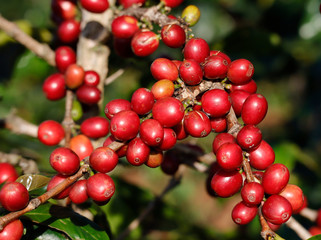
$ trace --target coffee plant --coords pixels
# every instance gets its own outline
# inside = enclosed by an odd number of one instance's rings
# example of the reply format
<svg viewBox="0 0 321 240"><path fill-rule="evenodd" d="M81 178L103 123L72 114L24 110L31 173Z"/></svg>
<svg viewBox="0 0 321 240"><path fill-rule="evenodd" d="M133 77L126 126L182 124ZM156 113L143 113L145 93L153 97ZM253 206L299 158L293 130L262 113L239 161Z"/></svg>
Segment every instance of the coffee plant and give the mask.
<svg viewBox="0 0 321 240"><path fill-rule="evenodd" d="M148 0L50 0L50 16L53 26L52 32L44 31L43 36L32 37L18 25L0 15L0 29L31 52L24 58L30 58L35 55L52 70L45 73L40 88L31 90L27 83L22 83L26 92L31 91L39 100L32 103L34 112L39 107L44 110L43 119L27 120L17 111L12 110L0 119L4 134L24 137L24 146L30 150L1 152L0 175L0 239L182 239L251 239L241 231L256 228L251 238L268 240L295 239L321 240L321 210L313 210L309 205L315 195L303 192L294 167L295 161L285 160L299 154L307 163L298 166L310 171L320 169L309 155L289 144L281 149L270 144L268 127L274 128L278 121L262 128L269 109L269 97L256 79L256 62L262 68L260 61L247 55L234 55L232 49L210 43L197 30L203 16L197 1L171 0L152 1ZM194 229L196 233L188 237L169 234L175 227L174 216L183 218L179 224L188 223L187 227L196 228L187 214L179 213L165 201L171 190L185 186L188 193L189 185L184 180L189 178L200 184L191 203L198 201L207 206L207 202L223 206L230 205L220 217L212 212L213 218L229 221L233 227L239 226L236 236L215 234L203 229ZM126 64L140 68L143 76L140 83L126 75ZM37 149L45 150L46 166L39 164ZM199 206L198 215L205 215L209 211ZM186 195L171 199L178 205ZM183 201L181 211L188 211L189 206ZM137 169L152 173L149 179ZM274 34L270 39L276 43L281 40ZM41 41L47 35L53 36L49 42ZM246 44L239 35L238 47ZM318 4L310 0L310 10ZM228 3L220 3L229 11ZM152 186L152 191L146 190L144 186ZM238 24L237 12L232 12ZM30 100L26 94L25 105ZM116 83L120 90L113 89Z"/></svg>

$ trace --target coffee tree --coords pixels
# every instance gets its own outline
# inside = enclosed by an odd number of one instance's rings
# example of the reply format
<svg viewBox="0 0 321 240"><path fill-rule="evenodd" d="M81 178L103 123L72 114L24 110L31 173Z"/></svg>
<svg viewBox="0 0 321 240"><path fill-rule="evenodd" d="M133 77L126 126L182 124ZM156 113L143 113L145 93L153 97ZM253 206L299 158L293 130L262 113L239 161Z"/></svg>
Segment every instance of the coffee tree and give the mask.
<svg viewBox="0 0 321 240"><path fill-rule="evenodd" d="M10 134L22 136L27 135L30 142L46 147L46 167L36 164L37 160L13 152L1 154L0 177L1 181L0 200L1 205L0 230L0 239L143 239L178 239L180 236L148 236L148 232L160 226L151 226L166 221L166 206L163 201L168 192L185 184L182 180L191 176L191 172L200 173L204 192L216 202L232 198L234 205L225 212L234 223L244 229L251 224L257 229L253 239L293 239L278 232L280 228L292 229L300 239L320 239L316 235L321 233L321 212L307 208L309 199L291 177L292 165L290 169L284 161L276 159L275 151L259 127L268 113L268 97L262 94L255 79L256 68L252 60L242 56L234 58L217 47L211 47L209 43L195 32L201 13L196 1L170 0L153 1L137 0L52 0L50 5L51 19L55 26L53 40L48 45L32 38L17 25L0 16L0 28L10 36L54 69L34 92L47 98L34 105L46 105L46 119L34 122L23 119L18 112L12 111L2 119L2 126ZM119 82L126 71L122 66L146 61L149 68L141 70L151 78L140 83L128 98L119 96L109 97L109 102L104 99L117 81L122 91L128 91L130 81ZM135 170L143 168L145 172L159 170L158 183L168 179L168 184L153 184L154 188L164 187L153 198L147 196L144 190L127 183L120 177L143 182L149 180L130 177ZM110 215L126 215L127 207L138 214L137 218L113 218L109 221ZM195 238L212 239L216 235L201 233ZM111 228L118 220L118 227L128 226L121 232ZM157 221L151 217L158 212L164 218ZM118 66L110 73L114 60ZM140 227L144 233L134 232ZM305 160L309 158L298 150ZM171 52L175 52L175 57L169 57ZM302 217L310 219L309 225ZM32 143L25 146L32 149Z"/></svg>

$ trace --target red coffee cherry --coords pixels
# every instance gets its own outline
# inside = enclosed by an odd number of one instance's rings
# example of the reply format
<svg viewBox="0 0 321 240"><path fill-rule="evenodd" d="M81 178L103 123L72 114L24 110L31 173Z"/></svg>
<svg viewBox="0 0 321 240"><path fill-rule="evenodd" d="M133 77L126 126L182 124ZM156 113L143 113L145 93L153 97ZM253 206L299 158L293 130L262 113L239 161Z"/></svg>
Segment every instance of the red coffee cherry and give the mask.
<svg viewBox="0 0 321 240"><path fill-rule="evenodd" d="M250 165L254 168L258 170L264 170L274 162L275 158L275 154L273 149L266 141L262 140L259 146L254 150L249 153L249 155Z"/></svg>
<svg viewBox="0 0 321 240"><path fill-rule="evenodd" d="M109 8L109 4L108 0L80 0L82 7L91 12L96 13L101 13L108 9Z"/></svg>
<svg viewBox="0 0 321 240"><path fill-rule="evenodd" d="M209 119L205 113L201 111L192 111L185 114L184 119L184 125L185 129L191 136L199 138L201 137L205 137L210 133L212 129L211 124Z"/></svg>
<svg viewBox="0 0 321 240"><path fill-rule="evenodd" d="M72 202L76 204L81 204L88 200L87 187L87 180L85 179L81 179L83 180L78 180L72 187L69 193L69 197Z"/></svg>
<svg viewBox="0 0 321 240"><path fill-rule="evenodd" d="M183 1L184 0L162 0L160 1L164 2L165 5L169 7L174 8L180 5Z"/></svg>
<svg viewBox="0 0 321 240"><path fill-rule="evenodd" d="M241 90L237 90L235 91L234 91L229 94L231 101L233 109L237 117L240 117L242 112L243 105L245 101L251 94L247 92Z"/></svg>
<svg viewBox="0 0 321 240"><path fill-rule="evenodd" d="M238 144L234 143L225 143L219 147L216 153L216 156L218 164L226 171L231 171L235 170L241 166L242 164L243 158L243 154L242 150Z"/></svg>
<svg viewBox="0 0 321 240"><path fill-rule="evenodd" d="M210 52L210 56L219 56L225 59L229 65L231 62L231 61L230 57L226 54L218 50L211 50Z"/></svg>
<svg viewBox="0 0 321 240"><path fill-rule="evenodd" d="M175 89L174 83L171 81L167 79L162 79L164 80L160 80L153 84L151 91L154 96L155 100L157 100L161 98L170 97L172 97Z"/></svg>
<svg viewBox="0 0 321 240"><path fill-rule="evenodd" d="M227 133L219 133L215 138L213 141L212 147L213 149L213 153L216 154L218 149L224 144L227 143L235 143L236 141L236 140L231 134Z"/></svg>
<svg viewBox="0 0 321 240"><path fill-rule="evenodd" d="M141 123L139 131L140 137L144 143L148 145L149 146L158 146L162 142L164 135L164 130L162 126L157 120L153 119L147 119Z"/></svg>
<svg viewBox="0 0 321 240"><path fill-rule="evenodd" d="M161 164L161 169L165 174L170 175L174 175L177 171L179 167L180 163L179 158L178 160L177 152L176 154L175 150L170 150L165 152L163 157L163 161Z"/></svg>
<svg viewBox="0 0 321 240"><path fill-rule="evenodd" d="M259 205L263 199L264 197L264 189L261 184L260 184L256 182L249 182L244 185L241 191L241 196L244 202L249 205Z"/></svg>
<svg viewBox="0 0 321 240"><path fill-rule="evenodd" d="M178 77L178 70L175 64L170 60L166 58L158 58L154 60L150 67L150 69L151 73L156 80L160 80L165 79L173 81L176 81Z"/></svg>
<svg viewBox="0 0 321 240"><path fill-rule="evenodd" d="M83 121L80 126L80 129L83 134L90 138L100 138L106 136L109 132L109 122L106 118L98 116L94 116L96 117L91 117Z"/></svg>
<svg viewBox="0 0 321 240"><path fill-rule="evenodd" d="M96 71L92 70L87 70L89 71L85 71L84 80L84 84L91 86L95 86L94 87L98 85L100 81L100 77L98 73Z"/></svg>
<svg viewBox="0 0 321 240"><path fill-rule="evenodd" d="M66 175L71 175L75 173L79 168L80 164L80 160L78 156L75 152L68 148L63 147L59 147L52 152L49 159L50 164L54 170L56 170L59 174Z"/></svg>
<svg viewBox="0 0 321 240"><path fill-rule="evenodd" d="M62 19L62 20L73 19L76 17L77 11L77 7L75 3L71 1L67 0L52 0L51 3L51 7L53 14Z"/></svg>
<svg viewBox="0 0 321 240"><path fill-rule="evenodd" d="M292 209L291 205L288 200L287 200L283 197L279 195L271 195L265 202L262 208L262 212L265 219L270 222L274 224L282 224L284 223L291 217L292 213Z"/></svg>
<svg viewBox="0 0 321 240"><path fill-rule="evenodd" d="M185 60L192 59L199 63L203 62L209 55L210 54L210 50L208 44L204 39L200 38L193 38L186 42L183 52Z"/></svg>
<svg viewBox="0 0 321 240"><path fill-rule="evenodd" d="M256 93L257 89L257 85L253 79L250 80L250 81L242 85L237 85L232 83L231 86L230 91L232 92L238 90L240 90L251 93L251 94Z"/></svg>
<svg viewBox="0 0 321 240"><path fill-rule="evenodd" d="M37 136L38 134L38 139L44 144L50 146L56 145L64 138L65 134L64 129L61 124L55 121L51 120L48 120L41 123L38 128L38 131Z"/></svg>
<svg viewBox="0 0 321 240"><path fill-rule="evenodd" d="M22 222L18 219L15 220L7 224L0 233L0 239L3 240L19 240L21 239L23 235L24 229Z"/></svg>
<svg viewBox="0 0 321 240"><path fill-rule="evenodd" d="M180 78L188 85L197 85L202 81L203 77L203 71L199 63L192 59L188 59L190 60L184 60L182 64L180 65L179 70Z"/></svg>
<svg viewBox="0 0 321 240"><path fill-rule="evenodd" d="M304 196L302 191L301 188L295 185L291 184L287 184L286 186L279 195L280 195L287 199L290 203L294 214L299 212L304 203Z"/></svg>
<svg viewBox="0 0 321 240"><path fill-rule="evenodd" d="M55 61L57 69L62 73L64 73L68 67L69 65L77 63L76 62L76 54L74 50L71 47L67 46L61 46L57 48L55 52Z"/></svg>
<svg viewBox="0 0 321 240"><path fill-rule="evenodd" d="M219 117L215 118L210 118L211 127L214 132L219 133L224 132L226 130L227 126L227 121L225 117Z"/></svg>
<svg viewBox="0 0 321 240"><path fill-rule="evenodd" d="M78 100L83 103L89 105L97 104L101 98L101 92L97 87L86 85L82 85L77 89L76 94Z"/></svg>
<svg viewBox="0 0 321 240"><path fill-rule="evenodd" d="M17 172L13 166L11 164L7 163L0 163L0 184L4 183L5 182L9 183L10 182L14 182L18 177L19 176Z"/></svg>
<svg viewBox="0 0 321 240"><path fill-rule="evenodd" d="M222 117L226 115L229 111L231 107L231 103L229 99L228 93L226 91L219 89L213 89L204 93L201 99L203 111L210 115L212 117Z"/></svg>
<svg viewBox="0 0 321 240"><path fill-rule="evenodd" d="M318 235L321 234L321 228L317 226L313 226L309 228L309 231L312 236Z"/></svg>
<svg viewBox="0 0 321 240"><path fill-rule="evenodd" d="M124 144L120 149L116 151L117 154L119 158L122 157L126 156L127 148L128 148L128 144ZM108 138L107 137L103 144L104 147L108 147L112 142L117 141L111 134Z"/></svg>
<svg viewBox="0 0 321 240"><path fill-rule="evenodd" d="M121 4L124 8L128 8L132 6L134 4L144 4L146 0L119 0L119 4Z"/></svg>
<svg viewBox="0 0 321 240"><path fill-rule="evenodd" d="M211 186L217 196L224 198L230 197L231 196L237 193L241 188L243 183L243 179L241 174L237 171L230 171L228 172L221 169L215 173L211 181Z"/></svg>
<svg viewBox="0 0 321 240"><path fill-rule="evenodd" d="M124 110L131 110L131 104L128 100L122 99L116 99L112 100L108 103L107 103L105 107L105 111L104 111L107 118L111 120L112 118L115 114Z"/></svg>
<svg viewBox="0 0 321 240"><path fill-rule="evenodd" d="M113 47L117 55L123 58L134 57L133 50L132 52L131 46L131 42L132 38L118 38L114 37L113 40Z"/></svg>
<svg viewBox="0 0 321 240"><path fill-rule="evenodd" d="M131 109L139 115L144 115L151 111L154 104L154 97L152 93L149 89L145 88L138 88L133 94L131 100Z"/></svg>
<svg viewBox="0 0 321 240"><path fill-rule="evenodd" d="M73 19L69 19L64 21L63 21L58 28L57 33L59 40L60 40L64 43L71 43L75 42L78 38L81 30L80 29L80 23L77 21Z"/></svg>
<svg viewBox="0 0 321 240"><path fill-rule="evenodd" d="M250 206L243 202L240 202L233 208L232 213L232 218L235 223L240 225L244 225L249 223L254 219L258 212L258 207L256 206Z"/></svg>
<svg viewBox="0 0 321 240"><path fill-rule="evenodd" d="M47 99L53 101L61 99L66 96L66 92L64 75L57 73L51 75L44 81L42 89Z"/></svg>
<svg viewBox="0 0 321 240"><path fill-rule="evenodd" d="M228 65L228 61L222 57L217 55L213 55L215 56L210 56L206 58L202 65L204 73L204 77L208 78L209 79L222 79L226 77L227 73Z"/></svg>
<svg viewBox="0 0 321 240"><path fill-rule="evenodd" d="M232 61L231 64L230 63L227 74L228 79L234 84L238 84L240 85L245 84L250 81L254 73L254 69L253 64L249 61L245 59L239 59Z"/></svg>
<svg viewBox="0 0 321 240"><path fill-rule="evenodd" d="M75 89L82 85L84 80L85 72L83 68L79 65L75 64L70 64L66 70L65 75L65 82L67 87L71 89Z"/></svg>
<svg viewBox="0 0 321 240"><path fill-rule="evenodd" d="M91 154L93 150L93 146L89 138L84 135L80 134L71 138L70 143L70 149L72 149L78 156L80 160L82 160L86 157L87 157Z"/></svg>
<svg viewBox="0 0 321 240"><path fill-rule="evenodd" d="M182 63L182 61L178 60L172 60L172 61L176 66L178 70L179 68Z"/></svg>
<svg viewBox="0 0 321 240"><path fill-rule="evenodd" d="M253 125L245 125L240 131L237 136L237 142L241 148L247 151L251 151L257 148L261 142L262 140L262 134L259 128Z"/></svg>
<svg viewBox="0 0 321 240"><path fill-rule="evenodd" d="M138 21L137 19L131 16L125 15L121 15L123 16L119 16L114 19L111 25L111 30L113 35L118 38L130 38L139 30Z"/></svg>
<svg viewBox="0 0 321 240"><path fill-rule="evenodd" d="M51 190L53 188L62 182L67 178L70 176L65 175L57 174L50 180L47 186L47 191ZM72 185L71 185L58 194L53 197L53 199L62 199L66 198L69 194L70 191L72 187Z"/></svg>
<svg viewBox="0 0 321 240"><path fill-rule="evenodd" d="M116 113L114 116L111 120L110 127L111 134L118 140L122 141L126 141L135 138L139 130L140 122L140 120L138 116L134 111L127 110Z"/></svg>
<svg viewBox="0 0 321 240"><path fill-rule="evenodd" d="M182 121L178 123L178 124L173 127L172 127L176 135L177 140L181 140L186 138L189 135L185 129L184 124L184 119L182 119Z"/></svg>
<svg viewBox="0 0 321 240"><path fill-rule="evenodd" d="M174 48L178 48L183 46L186 40L186 36L185 32L183 28L176 24L169 24L162 27L161 32L162 41L169 47Z"/></svg>
<svg viewBox="0 0 321 240"><path fill-rule="evenodd" d="M137 137L135 138L129 142L126 154L126 158L129 163L135 166L139 166L143 164L147 161L149 156L150 150L149 146L144 143L139 137Z"/></svg>
<svg viewBox="0 0 321 240"><path fill-rule="evenodd" d="M145 57L152 54L154 52L155 52L159 45L159 38L154 32L150 31L140 31L142 32L137 32L134 36L131 41L131 46L133 53L137 56L141 57Z"/></svg>
<svg viewBox="0 0 321 240"><path fill-rule="evenodd" d="M24 185L18 182L9 182L11 183L7 183L1 188L0 193L0 202L3 208L4 207L6 210L11 211L17 211L22 209L26 207L29 201L29 195L28 191Z"/></svg>
<svg viewBox="0 0 321 240"><path fill-rule="evenodd" d="M97 173L87 179L87 192L90 198L91 197L94 201L103 202L104 202L110 199L113 195L115 191L115 186L114 182L111 177L106 174L102 173Z"/></svg>
<svg viewBox="0 0 321 240"><path fill-rule="evenodd" d="M118 156L115 151L107 147L99 147L94 150L91 154L89 158L89 161L92 168L98 172L107 173L111 171L117 166L118 162Z"/></svg>
<svg viewBox="0 0 321 240"><path fill-rule="evenodd" d="M160 150L151 150L148 158L146 162L145 161L145 165L151 168L155 168L160 166L163 160L163 152Z"/></svg>
<svg viewBox="0 0 321 240"><path fill-rule="evenodd" d="M265 117L268 109L268 105L267 101L263 95L259 94L252 94L244 102L241 114L244 123L247 124L258 125Z"/></svg>
<svg viewBox="0 0 321 240"><path fill-rule="evenodd" d="M163 151L168 150L174 147L177 141L177 137L175 131L171 128L164 128L164 135L162 140L160 144L160 145L157 146L158 149L163 150Z"/></svg>
<svg viewBox="0 0 321 240"><path fill-rule="evenodd" d="M285 165L278 163L269 166L266 170L263 175L262 181L262 185L264 189L265 193L272 195L273 194L277 194L281 192L285 187L288 183L290 175L288 169Z"/></svg>
<svg viewBox="0 0 321 240"><path fill-rule="evenodd" d="M182 103L177 99L172 97L166 97L168 98L164 98L157 100L152 109L153 118L159 121L163 127L172 127L180 123L184 116L184 107Z"/></svg>

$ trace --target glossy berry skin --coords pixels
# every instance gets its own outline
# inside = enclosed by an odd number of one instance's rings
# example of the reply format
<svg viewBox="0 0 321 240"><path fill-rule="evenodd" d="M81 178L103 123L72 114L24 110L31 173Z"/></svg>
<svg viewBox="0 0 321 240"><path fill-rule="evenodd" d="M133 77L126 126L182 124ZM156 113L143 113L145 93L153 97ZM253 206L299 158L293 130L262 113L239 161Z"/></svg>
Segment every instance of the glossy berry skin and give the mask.
<svg viewBox="0 0 321 240"><path fill-rule="evenodd" d="M242 85L232 84L231 85L230 91L232 92L238 90L240 90L251 93L251 94L256 93L257 89L257 85L253 79L250 80L250 81L245 84Z"/></svg>
<svg viewBox="0 0 321 240"><path fill-rule="evenodd" d="M292 207L293 213L294 214L299 212L304 203L304 196L302 191L301 188L295 185L291 184L287 184L286 186L279 195L280 195L287 199L290 203Z"/></svg>
<svg viewBox="0 0 321 240"><path fill-rule="evenodd" d="M191 111L184 115L184 125L185 129L191 136L199 138L201 137L205 137L210 133L212 129L211 124L209 119L205 113L201 111Z"/></svg>
<svg viewBox="0 0 321 240"><path fill-rule="evenodd" d="M245 184L241 190L241 196L244 202L249 205L259 205L263 199L264 197L264 189L260 183L254 182L249 182Z"/></svg>
<svg viewBox="0 0 321 240"><path fill-rule="evenodd" d="M42 89L47 99L53 101L59 100L65 97L66 93L65 82L64 75L57 73L55 73L46 78L43 84Z"/></svg>
<svg viewBox="0 0 321 240"><path fill-rule="evenodd" d="M179 70L179 74L181 79L188 85L197 85L202 81L203 77L203 71L199 63L192 59L188 59L190 60L184 60L182 64L180 65Z"/></svg>
<svg viewBox="0 0 321 240"><path fill-rule="evenodd" d="M212 117L222 117L226 115L229 111L231 107L231 103L229 99L228 93L226 91L219 89L213 89L204 93L201 99L202 107L203 111L210 115Z"/></svg>
<svg viewBox="0 0 321 240"><path fill-rule="evenodd" d="M98 85L100 81L100 77L98 73L96 71L92 70L87 70L89 71L85 71L84 78L84 79L83 83L90 86L94 86L94 87Z"/></svg>
<svg viewBox="0 0 321 240"><path fill-rule="evenodd" d="M87 180L85 179L81 179L83 180L78 180L72 187L69 193L69 197L72 202L76 204L81 204L88 200L87 187Z"/></svg>
<svg viewBox="0 0 321 240"><path fill-rule="evenodd" d="M210 52L210 56L219 56L225 59L229 65L231 62L231 61L230 57L226 54L218 50L211 50Z"/></svg>
<svg viewBox="0 0 321 240"><path fill-rule="evenodd" d="M174 147L177 141L177 137L175 131L171 128L164 128L164 135L162 140L160 144L160 145L157 146L158 149L163 150L163 151L168 150Z"/></svg>
<svg viewBox="0 0 321 240"><path fill-rule="evenodd" d="M160 0L165 3L165 5L169 7L174 8L180 5L183 1L184 0Z"/></svg>
<svg viewBox="0 0 321 240"><path fill-rule="evenodd" d="M273 149L266 141L262 140L258 147L249 153L249 155L250 165L254 168L258 170L264 170L269 166L274 163L275 158L275 154Z"/></svg>
<svg viewBox="0 0 321 240"><path fill-rule="evenodd" d="M309 231L312 236L313 236L321 234L321 228L317 226L313 226L309 228Z"/></svg>
<svg viewBox="0 0 321 240"><path fill-rule="evenodd" d="M190 27L194 26L198 21L200 17L201 13L198 7L194 5L187 5L189 6L185 7L181 15L181 16L189 26Z"/></svg>
<svg viewBox="0 0 321 240"><path fill-rule="evenodd" d="M131 104L128 100L122 99L115 99L113 100L112 100L106 104L104 112L107 118L111 120L112 118L115 114L124 110L131 110Z"/></svg>
<svg viewBox="0 0 321 240"><path fill-rule="evenodd" d="M11 164L7 163L3 162L5 163L0 163L0 184L4 183L5 182L14 182L18 177L19 176L17 172L13 166Z"/></svg>
<svg viewBox="0 0 321 240"><path fill-rule="evenodd" d="M109 8L109 4L108 0L80 0L80 2L83 8L84 8L88 11L95 13L101 13L108 9Z"/></svg>
<svg viewBox="0 0 321 240"><path fill-rule="evenodd" d="M15 220L7 224L0 233L0 239L3 240L19 240L21 239L23 235L24 229L22 222L18 219Z"/></svg>
<svg viewBox="0 0 321 240"><path fill-rule="evenodd" d="M258 147L262 140L262 135L261 130L257 127L253 125L245 125L239 132L237 136L237 142L241 148L247 151L250 151L255 149Z"/></svg>
<svg viewBox="0 0 321 240"><path fill-rule="evenodd" d="M125 15L121 15L123 16L119 16L114 19L111 25L111 30L113 35L118 38L131 38L139 29L138 23L137 19L131 16Z"/></svg>
<svg viewBox="0 0 321 240"><path fill-rule="evenodd" d="M180 123L184 116L184 107L182 103L177 99L172 97L166 97L168 98L164 98L157 100L152 109L153 118L159 121L163 127L172 127Z"/></svg>
<svg viewBox="0 0 321 240"><path fill-rule="evenodd" d="M126 156L127 148L128 148L128 144L124 144L121 148L116 151L117 154L119 158L122 157ZM108 147L112 142L117 141L111 134L109 137L107 137L103 144L104 147Z"/></svg>
<svg viewBox="0 0 321 240"><path fill-rule="evenodd" d="M95 170L99 172L106 173L110 172L111 171L117 166L118 162L118 157L117 153L113 150L107 147L99 147L94 150L91 154L89 158L90 166Z"/></svg>
<svg viewBox="0 0 321 240"><path fill-rule="evenodd" d="M162 142L164 135L164 129L160 123L157 120L153 119L147 119L141 123L139 131L140 137L144 143L148 145L149 146L158 146Z"/></svg>
<svg viewBox="0 0 321 240"><path fill-rule="evenodd" d="M70 143L70 147L78 156L80 160L82 160L86 157L87 157L91 154L93 150L93 146L90 140L87 136L81 134L71 138Z"/></svg>
<svg viewBox="0 0 321 240"><path fill-rule="evenodd" d="M53 14L62 19L63 20L71 19L75 18L75 17L77 13L77 7L75 3L71 1L67 0L52 0L51 3L51 7Z"/></svg>
<svg viewBox="0 0 321 240"><path fill-rule="evenodd" d="M256 206L250 206L243 202L238 202L240 203L236 204L232 211L232 218L235 223L240 225L244 225L249 223L254 219L258 212L258 207Z"/></svg>
<svg viewBox="0 0 321 240"><path fill-rule="evenodd" d="M145 165L151 168L155 168L160 166L163 160L163 152L160 150L151 150L148 158L146 162L145 161Z"/></svg>
<svg viewBox="0 0 321 240"><path fill-rule="evenodd" d="M79 168L80 164L80 160L77 154L69 148L63 147L59 147L54 150L51 154L49 158L50 166L51 164L52 168L60 174L65 175L71 175L75 173Z"/></svg>
<svg viewBox="0 0 321 240"><path fill-rule="evenodd" d="M150 70L152 75L156 80L160 80L165 79L172 81L176 81L178 77L178 70L175 64L170 60L166 58L158 58L154 60L150 67Z"/></svg>
<svg viewBox="0 0 321 240"><path fill-rule="evenodd" d="M216 155L217 161L220 166L225 170L227 171L231 171L235 170L241 166L242 164L243 158L243 154L242 150L237 143L225 143L217 150Z"/></svg>
<svg viewBox="0 0 321 240"><path fill-rule="evenodd" d="M113 195L115 191L115 186L114 182L111 177L106 174L102 173L97 173L87 179L87 192L90 198L91 197L94 201L103 202L109 200Z"/></svg>
<svg viewBox="0 0 321 240"><path fill-rule="evenodd" d="M18 182L9 182L11 183L7 183L1 188L0 193L0 202L3 208L4 207L6 210L11 211L17 211L22 209L27 206L27 205L29 201L29 195L28 191L24 185Z"/></svg>
<svg viewBox="0 0 321 240"><path fill-rule="evenodd" d="M206 58L202 65L204 73L204 77L208 79L221 79L226 77L227 73L228 65L228 61L222 57L217 55L213 55L215 56L210 56Z"/></svg>
<svg viewBox="0 0 321 240"><path fill-rule="evenodd" d="M219 117L217 118L210 118L210 120L211 126L213 131L217 133L220 133L225 131L227 127L227 121L225 117Z"/></svg>
<svg viewBox="0 0 321 240"><path fill-rule="evenodd" d="M259 94L252 94L244 102L241 114L244 123L247 124L258 125L265 117L268 109L268 105L267 101L263 95Z"/></svg>
<svg viewBox="0 0 321 240"><path fill-rule="evenodd" d="M94 138L94 139L106 136L109 132L109 122L106 118L98 116L94 116L96 117L91 117L83 121L80 126L80 129L83 134L90 138Z"/></svg>
<svg viewBox="0 0 321 240"><path fill-rule="evenodd" d="M245 59L238 59L233 61L232 61L228 68L227 75L228 79L234 84L238 84L240 85L245 84L250 81L254 73L254 69L253 64L249 61Z"/></svg>
<svg viewBox="0 0 321 240"><path fill-rule="evenodd" d="M242 185L243 181L242 175L237 171L231 171L227 172L222 169L215 173L211 181L211 186L214 191L219 197L226 198L231 196L237 193L240 189Z"/></svg>
<svg viewBox="0 0 321 240"><path fill-rule="evenodd" d="M292 213L292 209L291 205L288 200L287 200L283 197L279 195L271 195L265 202L262 208L262 212L265 219L270 222L274 224L282 224L284 223L291 217Z"/></svg>
<svg viewBox="0 0 321 240"><path fill-rule="evenodd" d="M128 8L134 4L144 4L146 0L119 0L119 2L124 8Z"/></svg>
<svg viewBox="0 0 321 240"><path fill-rule="evenodd" d="M223 144L228 143L235 143L236 141L236 140L231 134L227 133L219 133L215 138L213 141L212 147L213 149L213 153L216 154L218 150Z"/></svg>
<svg viewBox="0 0 321 240"><path fill-rule="evenodd" d="M272 195L273 194L277 194L281 192L286 186L288 183L290 175L288 169L285 165L278 163L269 166L266 170L263 175L262 181L262 185L264 189L265 193Z"/></svg>
<svg viewBox="0 0 321 240"><path fill-rule="evenodd" d="M165 174L170 175L174 175L177 171L179 167L180 163L177 153L176 154L174 150L172 150L164 152L163 161L161 164L161 169Z"/></svg>
<svg viewBox="0 0 321 240"><path fill-rule="evenodd" d="M47 186L47 191L51 190L53 188L57 185L64 181L65 179L69 177L69 176L58 174L57 174L50 180ZM58 194L53 197L53 199L62 199L66 198L69 194L70 191L72 187L72 185L71 185Z"/></svg>
<svg viewBox="0 0 321 240"><path fill-rule="evenodd" d="M55 121L51 120L47 120L39 124L37 136L38 134L38 139L44 144L50 146L56 145L64 138L65 134L64 128L63 128L61 124Z"/></svg>
<svg viewBox="0 0 321 240"><path fill-rule="evenodd" d="M118 112L111 120L110 127L110 131L113 136L118 140L122 141L126 141L135 138L138 132L139 132L140 120L138 116L134 111L126 110L124 111Z"/></svg>
<svg viewBox="0 0 321 240"><path fill-rule="evenodd" d="M67 87L71 89L75 89L82 85L84 80L85 72L83 68L80 65L76 64L70 64L66 70L65 75L65 82Z"/></svg>
<svg viewBox="0 0 321 240"><path fill-rule="evenodd" d="M234 91L229 94L231 101L233 109L237 117L240 117L242 112L243 105L245 101L251 94L247 92L240 90L236 90L238 91Z"/></svg>
<svg viewBox="0 0 321 240"><path fill-rule="evenodd" d="M163 42L169 47L174 48L178 48L183 46L186 40L186 36L185 32L183 28L176 24L170 24L163 26L161 30L161 37Z"/></svg>
<svg viewBox="0 0 321 240"><path fill-rule="evenodd" d="M97 87L86 85L82 85L77 89L76 94L78 100L83 103L89 105L97 104L101 98L101 92Z"/></svg>
<svg viewBox="0 0 321 240"><path fill-rule="evenodd" d="M68 67L70 65L76 63L76 54L74 50L71 47L67 46L59 46L55 51L55 61L57 69L62 73L64 73Z"/></svg>
<svg viewBox="0 0 321 240"><path fill-rule="evenodd" d="M141 57L145 57L152 54L154 52L155 52L159 45L159 39L157 35L154 32L150 31L140 31L142 32L137 32L133 37L131 41L131 46L133 53L137 56Z"/></svg>
<svg viewBox="0 0 321 240"><path fill-rule="evenodd" d="M59 40L63 42L64 43L71 43L75 42L78 38L80 33L80 23L77 21L73 19L68 19L70 20L64 20L66 21L62 22L58 28L57 33Z"/></svg>
<svg viewBox="0 0 321 240"><path fill-rule="evenodd" d="M172 97L175 89L174 83L171 81L167 79L162 79L164 80L160 80L153 84L151 91L154 96L155 100L157 100L161 98L170 97Z"/></svg>
<svg viewBox="0 0 321 240"><path fill-rule="evenodd" d="M133 94L131 100L131 109L139 115L144 115L151 111L154 104L154 97L152 93L149 89L145 88L138 88Z"/></svg>
<svg viewBox="0 0 321 240"><path fill-rule="evenodd" d="M175 131L177 140L181 140L187 138L189 134L187 132L185 129L184 124L184 119L182 119L182 121L178 123L178 124L171 128Z"/></svg>
<svg viewBox="0 0 321 240"><path fill-rule="evenodd" d="M185 44L184 51L183 53L186 60L191 59L192 59L199 63L203 62L209 55L210 54L210 50L208 44L204 39L200 38L192 38Z"/></svg>
<svg viewBox="0 0 321 240"><path fill-rule="evenodd" d="M150 151L150 149L148 145L144 143L140 137L136 137L129 142L128 147L126 154L126 158L129 163L134 166L139 166L145 163L148 159Z"/></svg>

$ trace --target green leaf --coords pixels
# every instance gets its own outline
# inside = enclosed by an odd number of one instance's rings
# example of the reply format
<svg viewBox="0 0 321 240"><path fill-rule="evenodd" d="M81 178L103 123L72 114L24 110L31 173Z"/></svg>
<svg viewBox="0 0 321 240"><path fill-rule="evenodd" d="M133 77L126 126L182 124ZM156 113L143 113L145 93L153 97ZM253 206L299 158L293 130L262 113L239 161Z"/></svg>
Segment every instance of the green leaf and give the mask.
<svg viewBox="0 0 321 240"><path fill-rule="evenodd" d="M28 191L30 191L41 188L47 185L50 180L50 178L40 175L27 174L19 177L16 181L21 183L26 187Z"/></svg>
<svg viewBox="0 0 321 240"><path fill-rule="evenodd" d="M23 223L26 229L26 233L23 236L21 240L26 240L30 239L39 240L68 240L71 238L69 238L63 233L62 232L51 229L46 226L36 225L29 221L27 221L24 219Z"/></svg>
<svg viewBox="0 0 321 240"><path fill-rule="evenodd" d="M308 239L309 240L321 240L321 234L317 235L316 235Z"/></svg>
<svg viewBox="0 0 321 240"><path fill-rule="evenodd" d="M69 208L59 206L47 203L30 212L25 214L25 216L30 218L34 222L38 223L42 225L46 225L52 228L63 232L72 239L83 240L99 240L103 239L105 240L109 240L109 237L106 232L101 229L98 225L86 218L76 213Z"/></svg>

